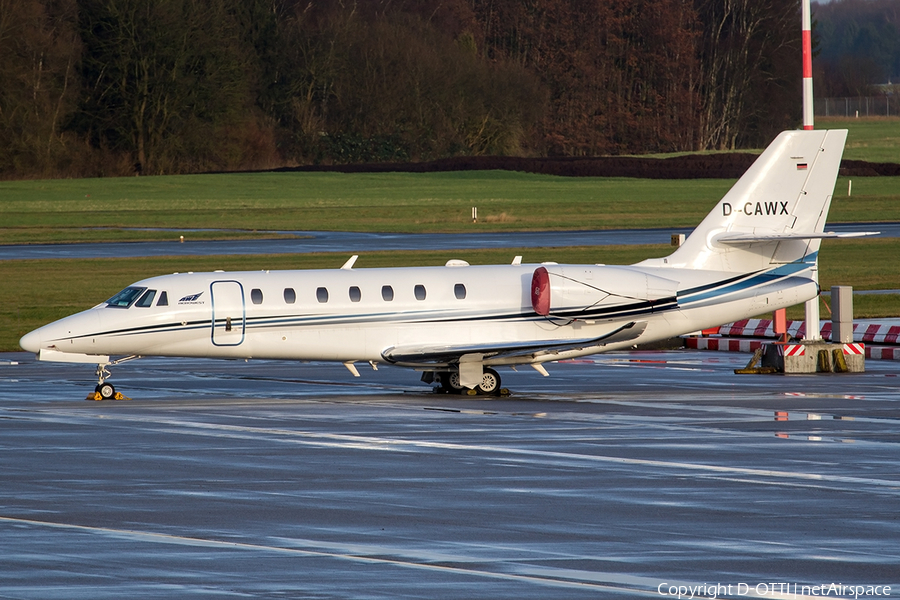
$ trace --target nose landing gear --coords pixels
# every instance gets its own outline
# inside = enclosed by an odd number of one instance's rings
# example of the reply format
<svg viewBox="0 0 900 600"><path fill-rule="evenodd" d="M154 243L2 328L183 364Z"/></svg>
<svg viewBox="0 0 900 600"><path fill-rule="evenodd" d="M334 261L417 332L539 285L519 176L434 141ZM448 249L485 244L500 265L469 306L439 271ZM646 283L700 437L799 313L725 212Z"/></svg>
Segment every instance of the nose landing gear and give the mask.
<svg viewBox="0 0 900 600"><path fill-rule="evenodd" d="M107 363L101 363L97 365L96 375L98 379L98 383L95 388L94 392L88 394L86 399L95 401L112 400L126 400L131 399L116 391L114 385L105 381L112 376L107 367L119 364L128 361L140 358L138 355L133 355Z"/></svg>

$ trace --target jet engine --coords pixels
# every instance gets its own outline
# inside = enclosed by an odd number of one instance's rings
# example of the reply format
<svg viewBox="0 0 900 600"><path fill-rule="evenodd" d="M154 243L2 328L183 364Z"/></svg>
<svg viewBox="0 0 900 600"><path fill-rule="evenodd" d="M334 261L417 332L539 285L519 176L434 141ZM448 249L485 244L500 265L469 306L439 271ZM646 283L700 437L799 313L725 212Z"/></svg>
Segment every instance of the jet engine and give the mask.
<svg viewBox="0 0 900 600"><path fill-rule="evenodd" d="M571 266L545 265L536 268L532 276L531 291L532 307L537 314L544 316L557 316L573 318L615 316L653 312L666 308L670 309L677 305L677 282L627 267L605 266Z"/></svg>

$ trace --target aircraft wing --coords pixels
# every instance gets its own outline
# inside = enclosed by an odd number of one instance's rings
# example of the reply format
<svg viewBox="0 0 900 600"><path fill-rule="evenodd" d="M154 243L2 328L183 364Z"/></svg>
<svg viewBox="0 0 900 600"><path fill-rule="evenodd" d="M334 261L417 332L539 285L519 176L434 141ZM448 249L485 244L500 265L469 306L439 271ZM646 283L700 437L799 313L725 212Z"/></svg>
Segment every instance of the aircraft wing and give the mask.
<svg viewBox="0 0 900 600"><path fill-rule="evenodd" d="M762 242L775 242L795 240L821 239L840 238L851 238L877 235L881 232L849 232L845 233L827 232L820 233L805 233L793 234L789 233L760 235L748 233L727 233L718 235L713 238L714 242L729 245L743 245Z"/></svg>
<svg viewBox="0 0 900 600"><path fill-rule="evenodd" d="M640 336L647 327L647 323L643 321L627 323L600 337L575 340L569 339L537 343L533 341L498 345L494 344L444 345L423 345L392 347L382 351L382 356L388 363L419 364L450 363L457 362L463 355L480 354L484 359L522 357L530 355L535 358L549 354L555 354L572 350L579 350L632 340Z"/></svg>

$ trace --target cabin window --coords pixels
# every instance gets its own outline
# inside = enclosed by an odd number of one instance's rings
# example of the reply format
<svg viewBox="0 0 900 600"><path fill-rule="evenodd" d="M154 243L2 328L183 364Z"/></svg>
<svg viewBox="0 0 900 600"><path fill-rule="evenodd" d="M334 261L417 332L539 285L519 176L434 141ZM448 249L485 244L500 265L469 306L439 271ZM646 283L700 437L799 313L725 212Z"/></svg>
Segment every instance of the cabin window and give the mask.
<svg viewBox="0 0 900 600"><path fill-rule="evenodd" d="M424 285L419 284L414 287L415 298L420 301L425 300L426 296L426 290Z"/></svg>
<svg viewBox="0 0 900 600"><path fill-rule="evenodd" d="M296 301L296 294L294 288L285 288L283 294L285 303L290 304L294 304Z"/></svg>
<svg viewBox="0 0 900 600"><path fill-rule="evenodd" d="M147 288L143 287L128 287L118 293L107 301L107 306L117 308L129 308L141 295Z"/></svg>
<svg viewBox="0 0 900 600"><path fill-rule="evenodd" d="M263 294L261 290L257 288L253 288L250 295L252 303L258 305L263 302Z"/></svg>
<svg viewBox="0 0 900 600"><path fill-rule="evenodd" d="M352 302L359 302L361 299L361 293L360 288L356 286L349 287L349 297Z"/></svg>
<svg viewBox="0 0 900 600"><path fill-rule="evenodd" d="M160 294L159 299L156 305L157 306L168 306L167 292L165 291L161 291Z"/></svg>
<svg viewBox="0 0 900 600"><path fill-rule="evenodd" d="M152 306L153 301L155 297L157 290L147 290L140 298L136 303L135 306L139 307L144 308Z"/></svg>
<svg viewBox="0 0 900 600"><path fill-rule="evenodd" d="M319 287L316 291L316 295L318 302L323 303L328 302L329 294L327 288Z"/></svg>
<svg viewBox="0 0 900 600"><path fill-rule="evenodd" d="M384 301L392 301L394 297L394 291L390 285L383 285L381 293L382 293L382 297Z"/></svg>
<svg viewBox="0 0 900 600"><path fill-rule="evenodd" d="M464 284L456 283L454 289L455 297L460 300L466 299L466 289Z"/></svg>

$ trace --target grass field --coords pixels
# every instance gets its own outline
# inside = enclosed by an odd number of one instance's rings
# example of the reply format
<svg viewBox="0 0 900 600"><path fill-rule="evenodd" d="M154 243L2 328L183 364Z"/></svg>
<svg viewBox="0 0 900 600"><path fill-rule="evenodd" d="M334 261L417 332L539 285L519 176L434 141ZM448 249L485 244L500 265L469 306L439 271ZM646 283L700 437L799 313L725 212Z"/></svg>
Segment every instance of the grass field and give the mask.
<svg viewBox="0 0 900 600"><path fill-rule="evenodd" d="M347 230L352 231L434 232L601 229L695 226L734 183L730 180L657 180L614 178L570 178L496 171L422 174L396 173L375 174L285 173L223 174L126 178L0 182L0 243L37 243L79 241L169 240L181 234L197 236L196 229L229 229L249 231ZM846 198L847 180L839 178L830 222L900 221L900 178L853 178L853 197ZM471 223L471 207L478 206L479 223ZM228 237L222 232L204 232L207 237Z"/></svg>
<svg viewBox="0 0 900 600"><path fill-rule="evenodd" d="M847 159L874 162L900 163L900 117L881 117L855 118L831 117L815 117L815 129L849 129L848 138L843 155ZM697 154L689 152L674 152L648 155L662 158ZM761 153L763 149L742 149L735 152ZM716 154L722 152L733 152L734 151L705 151L698 154Z"/></svg>
<svg viewBox="0 0 900 600"><path fill-rule="evenodd" d="M843 156L847 159L880 162L900 163L900 117L839 118L835 117L816 117L815 124L816 129L848 129L849 133Z"/></svg>

